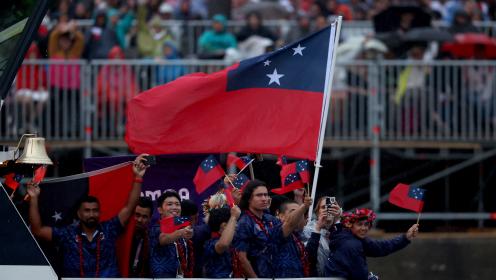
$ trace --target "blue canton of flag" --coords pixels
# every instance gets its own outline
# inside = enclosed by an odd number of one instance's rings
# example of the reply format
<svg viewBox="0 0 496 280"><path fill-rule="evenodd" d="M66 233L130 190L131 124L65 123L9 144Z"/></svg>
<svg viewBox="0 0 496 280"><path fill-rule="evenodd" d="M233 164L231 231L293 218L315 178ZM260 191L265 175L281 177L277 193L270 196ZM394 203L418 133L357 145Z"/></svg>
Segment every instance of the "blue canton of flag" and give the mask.
<svg viewBox="0 0 496 280"><path fill-rule="evenodd" d="M246 175L241 173L242 174L239 174L233 182L233 184L236 188L241 189L243 189L249 181L249 179Z"/></svg>
<svg viewBox="0 0 496 280"><path fill-rule="evenodd" d="M408 195L409 197L418 200L423 200L424 198L424 196L425 190L418 187L411 186Z"/></svg>
<svg viewBox="0 0 496 280"><path fill-rule="evenodd" d="M335 28L325 28L320 31L309 36L300 41L294 43L264 55L241 61L238 67L228 72L228 78L227 91L233 91L241 89L256 88L270 88L287 89L324 93L327 59L328 54L330 35L334 36ZM250 76L245 74L250 72Z"/></svg>
<svg viewBox="0 0 496 280"><path fill-rule="evenodd" d="M202 170L206 173L213 169L215 167L219 164L213 155L211 155L205 159L201 164L201 166Z"/></svg>
<svg viewBox="0 0 496 280"><path fill-rule="evenodd" d="M239 158L246 164L248 164L252 159L252 157L250 156L243 156Z"/></svg>
<svg viewBox="0 0 496 280"><path fill-rule="evenodd" d="M290 174L286 177L284 182L284 186L287 186L291 184L301 180L301 179L298 173L294 173Z"/></svg>
<svg viewBox="0 0 496 280"><path fill-rule="evenodd" d="M296 167L297 172L303 172L308 171L309 167L308 162L303 160L297 162Z"/></svg>
<svg viewBox="0 0 496 280"><path fill-rule="evenodd" d="M191 220L190 219L189 217L177 216L175 217L174 218L174 225L181 225Z"/></svg>

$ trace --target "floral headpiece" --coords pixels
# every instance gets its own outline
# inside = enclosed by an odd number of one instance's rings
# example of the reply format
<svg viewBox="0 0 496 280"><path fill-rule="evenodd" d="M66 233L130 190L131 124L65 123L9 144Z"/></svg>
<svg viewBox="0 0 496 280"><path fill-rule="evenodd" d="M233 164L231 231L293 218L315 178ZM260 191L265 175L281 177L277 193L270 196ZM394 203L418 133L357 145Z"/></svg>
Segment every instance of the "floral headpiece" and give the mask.
<svg viewBox="0 0 496 280"><path fill-rule="evenodd" d="M372 223L376 218L376 214L370 209L364 208L360 208L362 209L355 209L349 212L347 212L343 213L341 218L344 224L345 223L347 222L352 223L362 220L366 220L370 223L372 224Z"/></svg>
<svg viewBox="0 0 496 280"><path fill-rule="evenodd" d="M204 201L202 204L203 213L205 218L205 222L207 222L211 210L226 207L228 207L226 198L225 194L221 191L218 192L210 196L206 199Z"/></svg>

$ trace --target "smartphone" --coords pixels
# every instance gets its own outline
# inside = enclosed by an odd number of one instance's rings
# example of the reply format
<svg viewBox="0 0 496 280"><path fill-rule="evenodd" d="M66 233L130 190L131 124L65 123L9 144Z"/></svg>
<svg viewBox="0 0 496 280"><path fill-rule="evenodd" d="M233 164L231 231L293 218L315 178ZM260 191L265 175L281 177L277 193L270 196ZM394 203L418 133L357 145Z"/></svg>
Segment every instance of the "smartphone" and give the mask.
<svg viewBox="0 0 496 280"><path fill-rule="evenodd" d="M144 156L144 160L145 158L146 160L145 164L151 166L151 165L155 165L156 163L156 156L151 155L149 156Z"/></svg>
<svg viewBox="0 0 496 280"><path fill-rule="evenodd" d="M327 221L331 221L333 220L333 216L330 212L332 205L336 203L336 201L335 197L326 197L326 201Z"/></svg>

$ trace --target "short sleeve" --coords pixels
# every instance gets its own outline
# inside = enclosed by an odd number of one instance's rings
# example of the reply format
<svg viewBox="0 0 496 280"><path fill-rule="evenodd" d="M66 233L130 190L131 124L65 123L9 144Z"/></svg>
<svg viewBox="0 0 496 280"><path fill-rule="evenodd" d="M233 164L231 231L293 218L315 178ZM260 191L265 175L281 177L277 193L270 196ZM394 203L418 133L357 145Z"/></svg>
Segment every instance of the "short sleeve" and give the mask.
<svg viewBox="0 0 496 280"><path fill-rule="evenodd" d="M241 219L237 226L235 233L235 235L233 241L233 245L236 249L237 251L246 252L248 251L249 247L249 239L251 235L251 226L246 219Z"/></svg>

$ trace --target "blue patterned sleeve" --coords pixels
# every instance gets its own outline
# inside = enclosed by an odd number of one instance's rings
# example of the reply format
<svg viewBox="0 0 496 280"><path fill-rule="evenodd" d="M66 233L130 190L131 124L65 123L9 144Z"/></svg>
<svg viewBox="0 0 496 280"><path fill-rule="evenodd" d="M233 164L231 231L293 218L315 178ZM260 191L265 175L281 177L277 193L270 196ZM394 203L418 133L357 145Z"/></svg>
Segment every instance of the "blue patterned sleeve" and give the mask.
<svg viewBox="0 0 496 280"><path fill-rule="evenodd" d="M109 220L104 222L102 225L108 233L112 234L115 238L116 237L123 232L124 228L120 222L120 221L117 215Z"/></svg>
<svg viewBox="0 0 496 280"><path fill-rule="evenodd" d="M64 239L67 235L67 228L65 227L52 227L52 241L56 243L63 243L64 241Z"/></svg>
<svg viewBox="0 0 496 280"><path fill-rule="evenodd" d="M251 234L251 226L247 219L243 219L243 216L238 223L233 241L233 245L236 249L238 251L247 252L249 248L249 241Z"/></svg>
<svg viewBox="0 0 496 280"><path fill-rule="evenodd" d="M404 233L401 235L396 237L392 239L386 240L375 240L368 238L362 240L363 245L366 256L371 257L383 257L402 249L406 247L410 242L406 237Z"/></svg>

